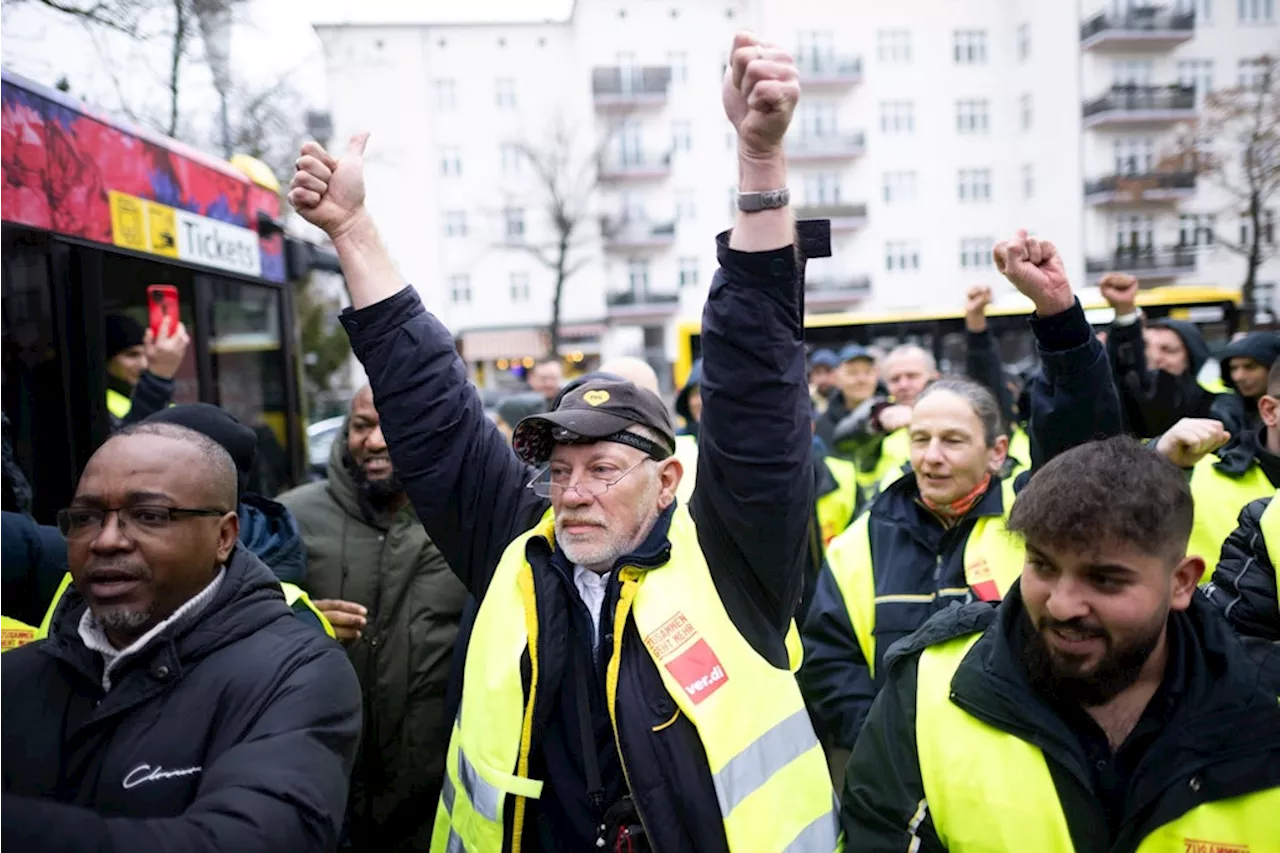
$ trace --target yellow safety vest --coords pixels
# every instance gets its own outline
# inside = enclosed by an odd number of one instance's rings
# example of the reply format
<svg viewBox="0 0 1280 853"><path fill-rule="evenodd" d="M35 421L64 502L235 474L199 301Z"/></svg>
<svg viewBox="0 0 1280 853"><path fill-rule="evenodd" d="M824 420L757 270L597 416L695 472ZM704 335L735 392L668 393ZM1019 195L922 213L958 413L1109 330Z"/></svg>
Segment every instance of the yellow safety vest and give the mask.
<svg viewBox="0 0 1280 853"><path fill-rule="evenodd" d="M1031 451L1029 434L1019 426L1014 426L1011 430L1008 451L1008 455L1018 463L1013 467L1010 473L1010 478L1023 471L1028 470L1031 466Z"/></svg>
<svg viewBox="0 0 1280 853"><path fill-rule="evenodd" d="M695 725L706 755L722 813L705 818L722 821L730 849L740 851L836 851L839 831L828 769L793 674L801 659L795 626L787 635L792 670L775 668L756 653L736 629L721 602L700 549L692 519L682 507L675 510L669 533L673 562L652 571L622 568L620 598L612 617L614 638L606 673L606 699L616 738L619 726L616 706L622 645L628 620L633 622L679 711ZM528 800L540 798L544 782L529 777L529 762L534 738L532 714L542 679L533 571L524 555L531 537L553 538L555 525L549 511L539 525L509 544L482 601L468 647L461 709L449 743L445 777L431 848L436 853L494 853L503 849L504 820L511 811L512 850L520 849ZM522 681L522 658L528 654L530 680L527 694Z"/></svg>
<svg viewBox="0 0 1280 853"><path fill-rule="evenodd" d="M1043 752L1031 743L976 719L950 700L951 681L967 652L982 634L971 634L923 650L918 663L915 735L919 765L928 810L941 842L950 853L1002 853L1021 849L1038 853L1074 853L1069 828ZM1276 815L1280 813L1280 787L1201 805L1148 834L1137 848L1138 853L1196 853L1214 851L1278 851Z"/></svg>
<svg viewBox="0 0 1280 853"><path fill-rule="evenodd" d="M39 629L11 617L0 615L0 654L27 644L37 639Z"/></svg>
<svg viewBox="0 0 1280 853"><path fill-rule="evenodd" d="M1012 479L1001 480L1004 517L989 516L978 519L965 544L963 558L967 588L941 589L931 593L907 596L909 600L932 601L942 594L957 595L976 591L982 599L1002 598L1021 575L1025 560L1024 542L1006 529L1005 523L1014 500ZM828 564L840 590L857 639L871 673L875 674L876 649L875 628L877 604L903 599L898 595L876 596L874 557L870 537L870 513L864 513L847 530L833 541L827 551ZM981 588L994 583L993 595Z"/></svg>
<svg viewBox="0 0 1280 853"><path fill-rule="evenodd" d="M858 497L857 468L851 461L828 456L824 461L836 482L836 489L819 497L816 502L816 509L824 545L829 543L848 527L856 509Z"/></svg>
<svg viewBox="0 0 1280 853"><path fill-rule="evenodd" d="M880 455L873 468L858 472L858 483L866 490L874 490L877 484L910 462L910 443L908 428L901 428L885 436L880 447Z"/></svg>
<svg viewBox="0 0 1280 853"><path fill-rule="evenodd" d="M108 411L117 419L123 419L130 413L132 406L132 401L130 397L124 395L117 391L109 388L106 393L106 400Z"/></svg>
<svg viewBox="0 0 1280 853"><path fill-rule="evenodd" d="M1212 467L1220 461L1216 455L1208 454L1193 469L1190 481L1190 487L1194 501L1194 523L1188 547L1188 554L1202 557L1210 567L1218 563L1223 545L1227 538L1237 528L1239 512L1248 504L1257 499L1274 495L1276 490L1260 467L1255 463L1240 477L1230 477ZM1210 581L1212 572L1206 572L1201 584Z"/></svg>
<svg viewBox="0 0 1280 853"><path fill-rule="evenodd" d="M683 471L682 478L677 488L677 498L679 503L687 507L694 491L696 480L698 457L698 447L696 438L691 435L677 435L674 456L682 463Z"/></svg>
<svg viewBox="0 0 1280 853"><path fill-rule="evenodd" d="M300 607L307 609L318 618L326 634L333 639L337 633L323 612L317 609L307 593L292 583L278 582L290 608L296 610ZM72 575L68 572L64 576L46 612L34 639L43 639L47 637L57 607L72 581Z"/></svg>

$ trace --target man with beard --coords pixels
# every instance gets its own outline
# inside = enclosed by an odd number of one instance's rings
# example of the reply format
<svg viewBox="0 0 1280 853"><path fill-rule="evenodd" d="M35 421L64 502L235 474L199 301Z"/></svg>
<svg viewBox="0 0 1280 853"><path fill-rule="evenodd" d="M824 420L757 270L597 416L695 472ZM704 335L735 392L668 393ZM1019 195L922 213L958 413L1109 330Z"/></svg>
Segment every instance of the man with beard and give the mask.
<svg viewBox="0 0 1280 853"><path fill-rule="evenodd" d="M1086 444L1059 456L1036 473L1015 504L1007 527L1024 538L1027 557L1022 577L997 609L978 603L941 612L888 656L889 681L871 713L848 768L842 815L848 849L862 851L1114 851L1275 849L1275 817L1280 806L1280 705L1260 680L1260 670L1212 606L1195 592L1205 561L1186 552L1193 512L1191 492L1178 468L1128 437Z"/></svg>
<svg viewBox="0 0 1280 853"><path fill-rule="evenodd" d="M349 815L351 849L389 851L423 850L429 843L435 803L439 796L450 724L444 709L450 662L466 593L419 522L394 471L369 386L356 392L344 433L333 443L327 481L308 484L278 498L295 515L307 550L308 574L305 586L334 627L360 677L365 703L365 726L352 782Z"/></svg>

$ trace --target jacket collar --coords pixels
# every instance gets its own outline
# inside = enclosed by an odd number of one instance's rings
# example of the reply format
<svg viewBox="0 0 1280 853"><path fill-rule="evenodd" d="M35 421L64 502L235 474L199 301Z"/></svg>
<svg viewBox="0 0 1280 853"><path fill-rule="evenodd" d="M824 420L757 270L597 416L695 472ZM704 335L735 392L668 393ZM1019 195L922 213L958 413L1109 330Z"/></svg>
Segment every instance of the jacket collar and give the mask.
<svg viewBox="0 0 1280 853"><path fill-rule="evenodd" d="M891 484L871 506L871 513L888 521L910 528L919 523L922 514L932 517L931 513L920 504L920 493L915 472L908 470L903 476ZM993 475L986 492L964 518L977 518L1004 515L1003 481L998 475Z"/></svg>

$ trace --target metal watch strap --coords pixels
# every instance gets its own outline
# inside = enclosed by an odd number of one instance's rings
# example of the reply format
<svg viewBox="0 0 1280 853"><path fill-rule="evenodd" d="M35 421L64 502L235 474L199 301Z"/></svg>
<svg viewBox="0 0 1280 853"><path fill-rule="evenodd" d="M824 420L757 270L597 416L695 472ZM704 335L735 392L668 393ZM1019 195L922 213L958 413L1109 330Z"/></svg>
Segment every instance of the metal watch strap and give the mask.
<svg viewBox="0 0 1280 853"><path fill-rule="evenodd" d="M745 212L758 212L764 210L781 208L787 206L790 202L790 189L785 187L780 189L754 192L739 192L737 198L738 210Z"/></svg>

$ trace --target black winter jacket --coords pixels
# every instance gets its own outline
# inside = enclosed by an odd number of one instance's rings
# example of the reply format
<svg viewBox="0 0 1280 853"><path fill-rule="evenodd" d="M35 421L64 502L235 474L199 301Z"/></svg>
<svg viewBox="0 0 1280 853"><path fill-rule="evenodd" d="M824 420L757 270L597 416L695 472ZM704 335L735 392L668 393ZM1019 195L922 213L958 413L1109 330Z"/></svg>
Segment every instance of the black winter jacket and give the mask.
<svg viewBox="0 0 1280 853"><path fill-rule="evenodd" d="M1263 498L1246 505L1239 514L1239 527L1225 540L1217 568L1213 570L1212 581L1201 588L1201 592L1221 612L1266 671L1266 676L1280 695L1280 655L1270 655L1273 645L1280 642L1280 603L1277 599L1277 579L1274 558L1269 553L1261 528L1261 516L1273 499Z"/></svg>
<svg viewBox="0 0 1280 853"><path fill-rule="evenodd" d="M1186 373L1176 376L1164 371L1147 369L1142 322L1125 325L1114 325L1110 328L1106 347L1121 400L1127 432L1141 439L1161 435L1182 418L1208 418L1219 396L1199 385L1196 376L1209 355L1208 347L1194 325L1172 320L1161 320L1150 323L1152 327L1167 328L1179 335L1189 353L1189 367Z"/></svg>
<svg viewBox="0 0 1280 853"><path fill-rule="evenodd" d="M118 418L109 413L112 431L141 422L151 415L164 409L170 404L175 387L173 380L161 377L149 371L143 371L137 384L131 387L113 376L107 375L107 387L131 399L131 408L123 418Z"/></svg>
<svg viewBox="0 0 1280 853"><path fill-rule="evenodd" d="M941 612L889 654L889 680L868 719L848 766L841 814L849 851L895 853L909 849L927 853L946 853L927 810L922 821L916 815L925 799L916 746L917 661L924 648L970 633L985 632L962 661L951 683L952 701L980 720L1038 746L1044 753L1077 853L1131 853L1149 832L1204 802L1238 796L1280 785L1280 711L1274 690L1264 685L1259 669L1214 609L1197 596L1188 610L1169 615L1170 664L1176 672L1168 694L1175 697L1160 729L1133 769L1114 839L1093 781L1093 771L1079 736L1030 685L1018 651L1019 620L1025 613L1019 586L1015 586L997 609L980 602ZM1000 756L992 755L994 772L999 772Z"/></svg>
<svg viewBox="0 0 1280 853"><path fill-rule="evenodd" d="M870 506L870 530L877 596L938 596L930 601L891 601L876 605L876 655L881 659L892 644L919 628L934 613L961 599L943 590L966 589L963 550L979 518L1006 515L1000 481L995 478L980 502L959 523L948 528L920 504L915 475L909 473L889 486ZM1092 440L1121 433L1119 404L1102 347L1078 305L1050 318L1031 318L1044 369L1032 383L1031 429L1033 470L1065 450ZM855 636L845 603L831 569L823 567L802 629L806 658L798 676L808 704L824 732L840 747L851 748L885 676L883 660L876 660L874 679ZM1031 474L1025 472L1014 485L1019 489Z"/></svg>
<svg viewBox="0 0 1280 853"><path fill-rule="evenodd" d="M298 622L286 605L275 578L257 558L238 545L227 565L224 580L206 609L189 622L168 629L114 671L111 690L103 693L101 656L85 646L77 631L86 602L71 588L58 606L50 638L5 653L2 670L3 810L0 832L5 850L93 853L139 853L143 851L189 851L263 853L336 850L360 726L360 693L356 677L339 644Z"/></svg>
<svg viewBox="0 0 1280 853"><path fill-rule="evenodd" d="M737 629L766 660L786 667L785 634L801 594L813 501L811 426L802 325L803 265L793 247L751 254L731 250L725 234L718 238L719 265L704 312L702 400L697 483L690 508L713 580ZM369 377L395 467L428 533L473 596L482 599L506 545L533 526L549 504L525 488L530 474L485 415L448 330L425 310L408 287L396 296L341 317ZM541 800L531 802L524 840L526 849L562 850L592 849L595 817L586 792L570 655L589 648L589 616L572 583L571 565L538 538L525 551L533 569L539 624L539 684L531 774L547 781ZM630 621L622 643L618 688L619 738L628 762L631 786L654 849L716 851L727 847L710 773L696 729L683 717L656 735L653 728L672 719L676 706ZM619 791L623 783L598 675L591 679L591 721L606 791ZM638 552L618 562L641 566L662 564L669 553L665 516ZM606 598L598 642L609 649L619 587L615 570Z"/></svg>

